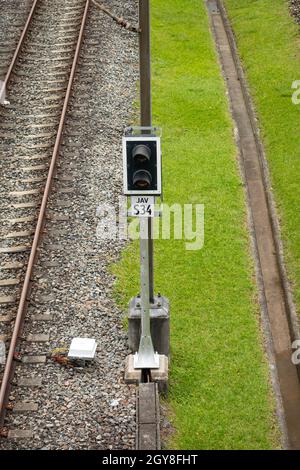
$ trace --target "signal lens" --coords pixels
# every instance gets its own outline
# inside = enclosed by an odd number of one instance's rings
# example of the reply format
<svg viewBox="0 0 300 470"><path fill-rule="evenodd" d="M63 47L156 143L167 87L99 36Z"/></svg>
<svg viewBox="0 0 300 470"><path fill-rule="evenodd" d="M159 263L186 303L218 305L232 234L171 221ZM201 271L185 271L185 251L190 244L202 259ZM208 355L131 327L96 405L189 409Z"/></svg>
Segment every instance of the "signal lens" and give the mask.
<svg viewBox="0 0 300 470"><path fill-rule="evenodd" d="M132 155L133 155L133 158L136 163L144 163L150 161L151 153L151 151L149 147L145 145L138 145L134 147Z"/></svg>
<svg viewBox="0 0 300 470"><path fill-rule="evenodd" d="M151 187L152 178L150 173L148 171L144 170L139 170L135 172L133 176L133 182L134 186L140 189L144 189L144 190L150 187Z"/></svg>

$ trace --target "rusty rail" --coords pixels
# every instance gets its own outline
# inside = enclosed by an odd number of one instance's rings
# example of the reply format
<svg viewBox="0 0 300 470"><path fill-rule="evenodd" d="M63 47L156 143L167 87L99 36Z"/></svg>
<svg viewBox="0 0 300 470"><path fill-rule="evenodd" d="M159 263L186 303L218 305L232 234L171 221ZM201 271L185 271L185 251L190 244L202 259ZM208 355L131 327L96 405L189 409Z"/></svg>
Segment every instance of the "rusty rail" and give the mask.
<svg viewBox="0 0 300 470"><path fill-rule="evenodd" d="M10 79L11 75L12 72L17 60L22 46L27 33L39 0L34 0L31 9L24 27L22 32L17 46L10 64L4 80L2 84L2 90L0 90L2 92L3 89L6 90L7 85Z"/></svg>
<svg viewBox="0 0 300 470"><path fill-rule="evenodd" d="M14 356L19 338L22 328L30 294L31 284L31 279L35 262L37 257L38 248L44 225L46 211L48 199L50 192L55 168L60 148L67 110L76 69L89 7L91 0L87 0L82 18L82 21L76 47L68 84L59 125L48 174L40 209L26 272L23 285L12 337L6 363L0 390L0 424L3 424L6 407L10 391L10 383L13 375L14 367ZM31 13L33 13L33 8L37 1L36 0L32 8ZM16 59L14 54L14 64Z"/></svg>

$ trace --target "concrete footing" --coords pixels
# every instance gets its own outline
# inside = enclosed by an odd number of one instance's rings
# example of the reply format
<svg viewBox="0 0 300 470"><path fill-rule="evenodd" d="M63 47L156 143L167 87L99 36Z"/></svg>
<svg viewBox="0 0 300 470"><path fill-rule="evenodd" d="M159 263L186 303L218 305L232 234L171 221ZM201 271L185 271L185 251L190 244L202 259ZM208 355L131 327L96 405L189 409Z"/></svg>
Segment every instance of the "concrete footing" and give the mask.
<svg viewBox="0 0 300 470"><path fill-rule="evenodd" d="M164 355L159 355L159 369L150 369L151 379L152 382L157 383L159 392L167 396L168 388L168 357ZM125 382L138 385L142 382L142 371L139 369L134 369L134 355L132 354L126 357L125 370Z"/></svg>
<svg viewBox="0 0 300 470"><path fill-rule="evenodd" d="M155 299L154 304L151 304L150 313L150 318L151 334L154 350L156 352L161 355L169 356L170 350L170 311L169 302L167 298L158 295ZM131 300L129 305L128 326L129 349L133 352L137 352L139 348L141 329L141 311L140 298L136 297Z"/></svg>

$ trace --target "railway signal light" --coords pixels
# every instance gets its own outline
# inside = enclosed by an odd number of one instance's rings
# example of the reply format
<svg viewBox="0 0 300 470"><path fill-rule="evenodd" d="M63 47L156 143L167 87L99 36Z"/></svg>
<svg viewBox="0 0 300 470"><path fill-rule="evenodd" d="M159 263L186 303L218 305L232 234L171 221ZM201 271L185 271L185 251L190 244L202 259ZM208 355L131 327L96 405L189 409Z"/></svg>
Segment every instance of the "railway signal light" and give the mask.
<svg viewBox="0 0 300 470"><path fill-rule="evenodd" d="M123 154L124 176L124 194L129 195L161 195L161 161L160 138L156 136L127 136L123 137Z"/></svg>

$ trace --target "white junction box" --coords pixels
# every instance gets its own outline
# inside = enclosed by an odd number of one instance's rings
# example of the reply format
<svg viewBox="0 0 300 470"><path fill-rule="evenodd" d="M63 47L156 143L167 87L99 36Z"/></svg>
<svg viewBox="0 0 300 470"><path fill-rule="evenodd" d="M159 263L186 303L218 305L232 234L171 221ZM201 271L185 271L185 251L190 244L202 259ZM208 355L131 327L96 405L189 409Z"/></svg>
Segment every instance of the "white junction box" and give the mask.
<svg viewBox="0 0 300 470"><path fill-rule="evenodd" d="M72 359L93 360L95 356L97 345L95 339L85 338L73 338L70 346L68 354L68 358Z"/></svg>
<svg viewBox="0 0 300 470"><path fill-rule="evenodd" d="M0 365L5 365L6 359L6 350L4 341L0 341Z"/></svg>
<svg viewBox="0 0 300 470"><path fill-rule="evenodd" d="M10 104L8 100L6 100L6 93L5 82L4 82L0 80L0 105L5 105L3 106Z"/></svg>

